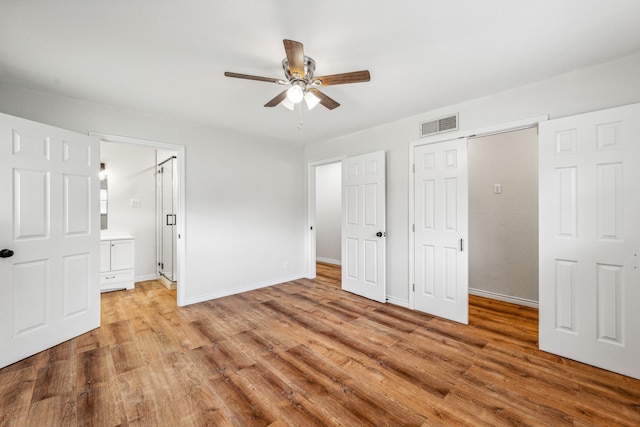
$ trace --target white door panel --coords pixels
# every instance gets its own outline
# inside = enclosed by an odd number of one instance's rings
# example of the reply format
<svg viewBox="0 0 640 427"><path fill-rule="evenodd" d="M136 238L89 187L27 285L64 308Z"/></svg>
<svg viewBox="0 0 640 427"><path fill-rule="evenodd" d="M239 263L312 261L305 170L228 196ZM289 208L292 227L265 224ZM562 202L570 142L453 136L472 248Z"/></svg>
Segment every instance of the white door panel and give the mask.
<svg viewBox="0 0 640 427"><path fill-rule="evenodd" d="M468 192L466 155L467 151L467 139L458 139L444 142L419 146L414 148L415 171L414 175L415 227L414 270L415 286L414 303L416 309L462 323L468 323L468 255L465 247L468 231Z"/></svg>
<svg viewBox="0 0 640 427"><path fill-rule="evenodd" d="M385 213L386 204L385 171L385 152L381 151L343 160L343 177L342 181L343 191L342 248L342 289L381 302L386 302L386 276Z"/></svg>
<svg viewBox="0 0 640 427"><path fill-rule="evenodd" d="M80 176L64 174L63 177L63 212L64 236L79 235L90 235L91 231L92 214L91 207L91 177L87 176Z"/></svg>
<svg viewBox="0 0 640 427"><path fill-rule="evenodd" d="M640 334L636 331L640 321L640 310L635 306L640 299L640 280L638 254L640 247L640 193L638 186L640 178L640 105L633 105L540 123L540 340L540 349L640 379Z"/></svg>
<svg viewBox="0 0 640 427"><path fill-rule="evenodd" d="M86 136L10 116L0 114L0 224L0 249L10 249L14 251L13 257L0 258L0 334L0 368L99 326L99 282L100 254L99 250L98 181L99 155L98 140Z"/></svg>

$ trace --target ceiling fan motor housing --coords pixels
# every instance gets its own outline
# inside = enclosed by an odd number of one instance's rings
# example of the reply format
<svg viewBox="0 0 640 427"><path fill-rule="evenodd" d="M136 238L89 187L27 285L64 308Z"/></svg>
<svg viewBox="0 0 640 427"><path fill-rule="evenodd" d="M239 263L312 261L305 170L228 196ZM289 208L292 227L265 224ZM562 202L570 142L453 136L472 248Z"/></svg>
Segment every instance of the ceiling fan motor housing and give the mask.
<svg viewBox="0 0 640 427"><path fill-rule="evenodd" d="M285 76L289 81L302 80L309 84L314 75L316 67L315 61L311 58L307 56L304 56L304 76L294 75L291 74L288 60L287 58L283 59L282 64Z"/></svg>

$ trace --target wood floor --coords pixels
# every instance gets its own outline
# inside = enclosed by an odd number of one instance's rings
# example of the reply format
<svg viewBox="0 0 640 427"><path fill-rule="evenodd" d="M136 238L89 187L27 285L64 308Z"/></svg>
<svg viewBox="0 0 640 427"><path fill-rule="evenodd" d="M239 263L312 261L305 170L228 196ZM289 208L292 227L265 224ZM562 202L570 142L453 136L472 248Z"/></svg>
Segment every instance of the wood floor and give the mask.
<svg viewBox="0 0 640 427"><path fill-rule="evenodd" d="M379 304L342 291L336 285L336 273L323 268L317 280L300 280L177 309L174 293L155 282L138 283L135 290L109 293L102 296L102 327L89 333L0 370L0 426L136 425L145 426L214 426L413 425L500 425L575 426L640 425L640 382L537 350L537 310L471 296L469 327L388 304Z"/></svg>

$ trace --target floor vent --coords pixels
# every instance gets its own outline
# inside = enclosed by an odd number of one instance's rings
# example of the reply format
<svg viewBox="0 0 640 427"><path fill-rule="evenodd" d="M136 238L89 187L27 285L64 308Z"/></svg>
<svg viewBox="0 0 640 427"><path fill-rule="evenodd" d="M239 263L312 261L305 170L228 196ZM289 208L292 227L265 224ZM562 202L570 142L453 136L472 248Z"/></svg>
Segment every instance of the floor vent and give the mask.
<svg viewBox="0 0 640 427"><path fill-rule="evenodd" d="M458 114L454 114L456 115L449 116L426 122L420 122L420 137L423 137L440 133L457 130L458 128Z"/></svg>

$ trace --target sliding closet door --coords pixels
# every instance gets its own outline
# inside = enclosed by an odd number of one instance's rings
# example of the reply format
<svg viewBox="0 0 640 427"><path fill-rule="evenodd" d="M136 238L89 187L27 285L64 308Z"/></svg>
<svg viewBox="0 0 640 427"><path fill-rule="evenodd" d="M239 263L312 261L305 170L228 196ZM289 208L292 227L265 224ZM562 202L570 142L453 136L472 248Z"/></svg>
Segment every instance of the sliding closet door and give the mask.
<svg viewBox="0 0 640 427"><path fill-rule="evenodd" d="M415 235L415 286L415 309L465 324L468 324L468 217L467 138L454 140L418 146L414 149L415 168L414 173Z"/></svg>

